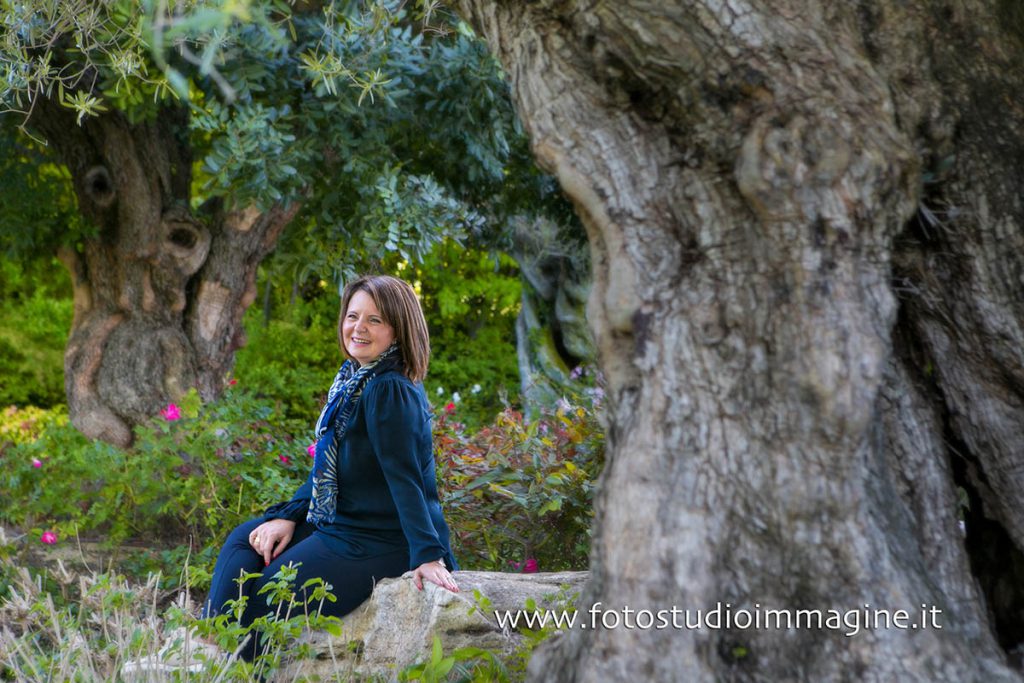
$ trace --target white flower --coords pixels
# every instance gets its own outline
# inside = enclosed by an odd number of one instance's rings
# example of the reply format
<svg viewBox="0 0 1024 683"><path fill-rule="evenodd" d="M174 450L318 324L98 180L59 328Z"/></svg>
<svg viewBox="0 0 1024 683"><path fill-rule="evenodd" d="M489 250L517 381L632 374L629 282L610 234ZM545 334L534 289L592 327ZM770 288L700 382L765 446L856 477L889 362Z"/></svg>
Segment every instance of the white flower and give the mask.
<svg viewBox="0 0 1024 683"><path fill-rule="evenodd" d="M480 392L482 389L481 385L479 383L475 384L474 384L471 390L471 394L476 394Z"/></svg>
<svg viewBox="0 0 1024 683"><path fill-rule="evenodd" d="M459 403L461 399L461 397L459 393L458 392L454 392L452 396L452 399L454 403Z"/></svg>
<svg viewBox="0 0 1024 683"><path fill-rule="evenodd" d="M436 394L440 396L445 394L445 392L444 388L439 386L436 391Z"/></svg>

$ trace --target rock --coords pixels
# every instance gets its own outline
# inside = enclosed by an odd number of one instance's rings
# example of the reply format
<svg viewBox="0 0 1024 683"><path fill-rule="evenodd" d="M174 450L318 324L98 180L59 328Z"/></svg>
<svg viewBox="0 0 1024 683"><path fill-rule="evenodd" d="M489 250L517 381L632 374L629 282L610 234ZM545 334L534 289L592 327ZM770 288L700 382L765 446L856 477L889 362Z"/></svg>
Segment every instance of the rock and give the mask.
<svg viewBox="0 0 1024 683"><path fill-rule="evenodd" d="M417 590L409 573L395 579L387 579L379 583L370 599L344 618L343 632L339 638L320 633L305 637L316 657L287 663L280 674L280 680L294 680L300 677L331 679L339 672L364 676L380 676L392 681L402 669L429 656L435 634L439 637L446 653L469 645L507 654L520 644L522 635L500 629L493 611L524 609L528 598L535 599L538 608L558 608L560 599L570 598L581 591L589 572L569 572L520 574L468 571L459 571L453 575L461 591L456 594L425 581L423 592ZM490 600L490 614L472 609L476 604L474 590Z"/></svg>

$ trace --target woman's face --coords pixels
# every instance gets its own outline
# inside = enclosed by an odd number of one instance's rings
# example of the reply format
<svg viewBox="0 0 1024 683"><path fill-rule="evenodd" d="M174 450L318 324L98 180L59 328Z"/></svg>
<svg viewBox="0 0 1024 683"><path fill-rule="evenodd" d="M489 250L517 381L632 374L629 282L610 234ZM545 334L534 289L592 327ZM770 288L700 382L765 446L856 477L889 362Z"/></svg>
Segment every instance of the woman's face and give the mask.
<svg viewBox="0 0 1024 683"><path fill-rule="evenodd" d="M385 351L395 339L394 328L384 320L369 294L361 290L354 293L349 302L342 325L342 339L346 352L361 365L371 361Z"/></svg>

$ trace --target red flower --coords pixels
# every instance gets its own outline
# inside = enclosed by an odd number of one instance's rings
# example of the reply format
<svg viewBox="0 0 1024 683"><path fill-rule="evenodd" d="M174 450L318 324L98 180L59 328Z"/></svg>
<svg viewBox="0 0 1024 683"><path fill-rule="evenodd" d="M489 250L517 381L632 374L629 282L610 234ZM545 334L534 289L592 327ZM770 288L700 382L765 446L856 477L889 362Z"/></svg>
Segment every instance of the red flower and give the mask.
<svg viewBox="0 0 1024 683"><path fill-rule="evenodd" d="M316 442L312 442L307 448L307 452L310 457L315 457L316 449Z"/></svg>
<svg viewBox="0 0 1024 683"><path fill-rule="evenodd" d="M235 386L237 383L237 379L233 378L228 382L228 386Z"/></svg>
<svg viewBox="0 0 1024 683"><path fill-rule="evenodd" d="M41 538L41 542L48 545L52 545L57 543L58 539L57 534L51 531L47 531L42 534Z"/></svg>
<svg viewBox="0 0 1024 683"><path fill-rule="evenodd" d="M449 402L445 407L444 409L446 413L450 415L450 414L454 413L455 409L455 405L453 402Z"/></svg>
<svg viewBox="0 0 1024 683"><path fill-rule="evenodd" d="M283 463L285 465L289 465L290 463L290 458L286 455L280 455L279 457L279 461Z"/></svg>

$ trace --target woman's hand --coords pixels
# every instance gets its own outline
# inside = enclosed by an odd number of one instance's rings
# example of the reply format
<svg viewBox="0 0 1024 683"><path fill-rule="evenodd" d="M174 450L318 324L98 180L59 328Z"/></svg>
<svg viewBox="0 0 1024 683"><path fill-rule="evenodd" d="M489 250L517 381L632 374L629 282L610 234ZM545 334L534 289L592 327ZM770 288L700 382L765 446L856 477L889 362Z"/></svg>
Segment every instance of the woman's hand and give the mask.
<svg viewBox="0 0 1024 683"><path fill-rule="evenodd" d="M427 562L422 564L413 571L413 579L417 589L423 590L422 580L425 579L449 590L453 592L460 592L451 574L443 564L439 561Z"/></svg>
<svg viewBox="0 0 1024 683"><path fill-rule="evenodd" d="M250 533L249 542L256 552L262 555L266 566L286 548L292 537L296 526L295 522L283 519L274 519L263 523Z"/></svg>

